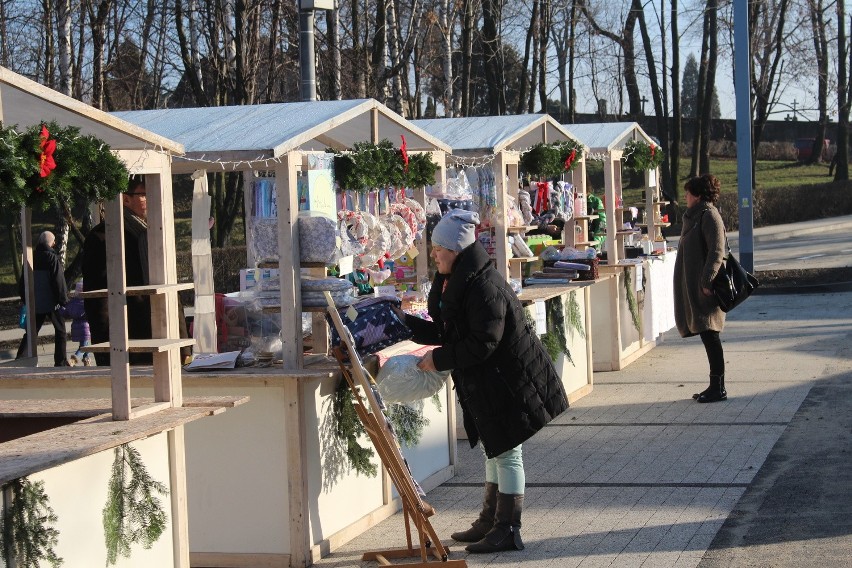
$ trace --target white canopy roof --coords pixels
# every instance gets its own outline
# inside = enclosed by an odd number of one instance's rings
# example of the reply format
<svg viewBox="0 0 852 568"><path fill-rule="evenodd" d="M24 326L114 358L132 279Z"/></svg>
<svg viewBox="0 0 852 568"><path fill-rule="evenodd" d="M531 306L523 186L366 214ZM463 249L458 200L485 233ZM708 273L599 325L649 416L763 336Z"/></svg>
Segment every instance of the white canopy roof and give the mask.
<svg viewBox="0 0 852 568"><path fill-rule="evenodd" d="M185 145L188 160L216 162L259 161L276 158L294 149L323 151L329 147L342 150L351 148L355 143L371 141L373 129L377 131L377 142L386 138L397 146L401 143L400 136L404 134L408 151L450 150L449 146L416 126L374 99L359 100L299 102L241 106L207 107L116 112L115 116L179 141Z"/></svg>
<svg viewBox="0 0 852 568"><path fill-rule="evenodd" d="M484 117L444 118L413 120L414 124L447 143L456 154L489 154L506 150L523 151L537 143L563 141L577 138L549 115L524 114L506 116Z"/></svg>
<svg viewBox="0 0 852 568"><path fill-rule="evenodd" d="M622 149L629 140L643 140L649 143L653 141L636 122L615 122L610 123L569 124L564 126L582 143L587 147L589 152L593 154L600 153L607 153L615 149Z"/></svg>
<svg viewBox="0 0 852 568"><path fill-rule="evenodd" d="M167 138L139 127L75 99L71 98L0 66L0 120L7 126L16 126L22 129L45 122L56 121L59 125L78 127L83 134L93 135L107 143L114 150L139 150L156 146L173 153L183 153L183 146Z"/></svg>

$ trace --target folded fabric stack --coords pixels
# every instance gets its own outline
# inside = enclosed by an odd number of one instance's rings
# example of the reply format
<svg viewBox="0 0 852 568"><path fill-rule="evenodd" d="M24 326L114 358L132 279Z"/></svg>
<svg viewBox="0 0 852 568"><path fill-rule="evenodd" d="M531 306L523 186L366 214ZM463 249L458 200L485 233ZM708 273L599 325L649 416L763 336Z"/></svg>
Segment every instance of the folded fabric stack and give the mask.
<svg viewBox="0 0 852 568"><path fill-rule="evenodd" d="M396 315L392 308L394 306L400 307L401 302L398 298L374 297L360 301L349 308L340 311L342 320L352 335L355 342L355 347L360 356L364 356L375 352L411 337L413 332ZM336 329L332 326L331 345L336 346L340 344L340 338ZM353 308L357 315L351 313ZM349 318L354 315L354 319Z"/></svg>
<svg viewBox="0 0 852 568"><path fill-rule="evenodd" d="M338 230L337 223L328 217L320 216L307 216L300 214L298 220L300 257L301 262L334 264L340 253L338 245Z"/></svg>
<svg viewBox="0 0 852 568"><path fill-rule="evenodd" d="M314 279L302 279L301 284L301 298L303 307L327 307L327 302L325 295L326 290L330 293L336 306L347 306L357 301L357 288L352 285L352 283L345 279L337 278Z"/></svg>

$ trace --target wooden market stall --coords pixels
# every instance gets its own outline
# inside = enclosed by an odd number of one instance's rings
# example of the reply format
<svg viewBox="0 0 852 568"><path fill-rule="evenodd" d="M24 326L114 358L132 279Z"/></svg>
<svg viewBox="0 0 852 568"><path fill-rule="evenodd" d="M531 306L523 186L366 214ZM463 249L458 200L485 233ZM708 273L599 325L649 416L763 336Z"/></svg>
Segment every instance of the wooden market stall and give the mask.
<svg viewBox="0 0 852 568"><path fill-rule="evenodd" d="M507 221L507 196L518 198L521 170L520 161L522 153L537 144L551 144L578 139L548 115L527 114L512 116L426 119L412 121L453 148L453 153L447 157L448 166L459 168L486 168L490 173L489 179L494 179L494 193L493 230L495 246L495 260L498 271L505 277L520 279L523 272L523 264L538 261L537 257L512 257L508 244L508 237L522 238L531 227L512 227ZM561 353L555 363L571 402L591 391L593 382L590 304L590 287L588 282L577 282L565 286L535 285L523 289L519 295L522 302L528 305L556 299L566 305L570 302L578 306L581 321L576 323L583 333L567 330L566 342L570 356ZM587 238L589 216L585 214L571 217L565 224L562 242L583 249L589 245ZM580 153L569 175L577 193L585 198L585 157Z"/></svg>
<svg viewBox="0 0 852 568"><path fill-rule="evenodd" d="M112 453L136 452L162 485L170 506L159 511L170 530L164 539L157 538L154 552L135 555L128 565L189 567L184 424L246 401L240 396L215 399L184 399L178 349L193 342L178 337L177 290L188 287L176 284L170 165L173 155L183 153L182 146L54 91L0 67L0 119L5 126L25 129L54 121L58 126L79 128L81 135L92 135L109 145L131 174L144 174L148 192L150 285L129 288L125 285L122 204L120 197L106 204L106 224L109 289L93 293L110 297L110 341L90 348L111 353L110 368L100 370L106 388L98 397L85 397L85 391L63 392L21 388L21 381L44 379L39 384L84 376L66 368L44 370L7 366L0 370L0 423L0 484L3 488L3 515L34 505L26 501L24 487L29 485L55 506L55 528L54 551L70 565L91 565L106 559L101 518ZM125 297L134 294L151 296L153 340L128 340ZM151 378L139 398L131 399L131 375L128 358L130 352L152 352L154 365L147 373ZM34 293L30 212L25 208L20 215L25 256L24 275L27 304L32 312ZM6 542L8 549L0 553L14 561L15 544ZM28 334L35 338L34 318L30 312ZM57 147L54 157L61 161L63 148ZM29 355L36 353L31 341Z"/></svg>
<svg viewBox="0 0 852 568"><path fill-rule="evenodd" d="M226 417L218 432L190 428L187 435L193 444L218 450L188 453L190 516L192 520L190 538L194 566L304 566L395 512L399 505L385 471L376 476L356 474L347 463L334 432L333 401L341 377L338 368L319 346L328 342L317 337L326 327L323 313L313 314L313 354L304 354L302 340L301 269L324 274L325 267L301 264L297 217L300 207L300 181L316 157L326 156L327 147L344 152L360 142L405 141L409 152L431 153L441 179L449 146L374 100L326 101L196 109L172 109L115 113L122 118L183 143L187 153L175 162L173 172L240 171L248 183L265 171L274 177L277 203L279 261L280 305L284 366L184 374L188 392L202 394L248 393L254 402ZM451 390L445 386L440 393L441 409L426 400L422 415L429 421L417 446L402 449L417 481L427 491L453 476L456 451L455 412ZM425 275L427 258L425 242L418 242L417 270ZM246 194L247 217L254 202ZM422 203L424 193L422 187L414 192ZM233 491L234 480L239 480L240 491ZM206 247L193 241L193 251ZM256 259L249 258L246 265L253 267ZM221 527L211 520L226 521ZM206 177L197 172L198 183Z"/></svg>
<svg viewBox="0 0 852 568"><path fill-rule="evenodd" d="M641 203L625 203L622 196L622 170L625 158L625 147L635 140L651 145L655 142L635 123L596 123L565 125L588 149L588 159L603 162L605 211L607 217L606 240L606 260L600 264L601 273L612 275L612 279L594 287L592 291L593 358L595 371L620 370L655 346L661 334L674 326L674 311L671 287L676 250L666 247L661 231L668 224L661 219L661 210L668 203L662 200L659 185L659 173L655 168L644 173L644 198ZM636 225L644 228L653 249L652 254L626 259L625 241L639 231L624 227L625 217L632 207L638 209L643 222Z"/></svg>

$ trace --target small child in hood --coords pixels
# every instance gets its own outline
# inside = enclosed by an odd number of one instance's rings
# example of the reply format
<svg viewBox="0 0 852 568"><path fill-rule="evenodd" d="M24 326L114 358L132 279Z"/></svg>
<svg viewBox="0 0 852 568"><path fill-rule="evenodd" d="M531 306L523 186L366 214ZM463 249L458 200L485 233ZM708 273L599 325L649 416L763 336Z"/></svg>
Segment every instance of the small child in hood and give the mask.
<svg viewBox="0 0 852 568"><path fill-rule="evenodd" d="M69 365L75 366L81 363L85 366L90 366L92 362L92 358L91 353L83 352L82 348L91 344L91 338L89 324L87 320L82 296L83 284L82 280L76 283L74 294L70 298L67 304L60 310L60 314L66 319L72 319L71 332L71 340L79 342L78 350L69 357Z"/></svg>

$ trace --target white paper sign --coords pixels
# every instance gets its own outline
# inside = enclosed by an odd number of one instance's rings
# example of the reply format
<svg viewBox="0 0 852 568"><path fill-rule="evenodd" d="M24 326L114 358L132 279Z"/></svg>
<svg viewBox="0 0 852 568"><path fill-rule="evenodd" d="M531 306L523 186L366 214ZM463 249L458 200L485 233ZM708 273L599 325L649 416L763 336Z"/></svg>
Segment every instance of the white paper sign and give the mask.
<svg viewBox="0 0 852 568"><path fill-rule="evenodd" d="M347 309L346 314L346 316L351 320L349 321L354 321L357 319L358 315L358 311L352 306L351 306Z"/></svg>
<svg viewBox="0 0 852 568"><path fill-rule="evenodd" d="M546 308L544 300L535 300L535 312L536 334L541 335L547 333Z"/></svg>
<svg viewBox="0 0 852 568"><path fill-rule="evenodd" d="M344 257L339 260L338 264L340 271L340 276L343 276L352 273L354 269L354 255L349 255Z"/></svg>
<svg viewBox="0 0 852 568"><path fill-rule="evenodd" d="M643 272L644 266L641 264L636 264L635 287L635 291L638 292L643 289Z"/></svg>
<svg viewBox="0 0 852 568"><path fill-rule="evenodd" d="M386 285L382 286L374 286L374 296L378 297L381 296L396 296L396 287L393 285Z"/></svg>

